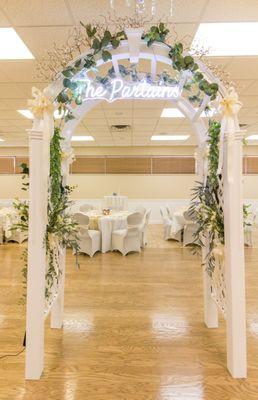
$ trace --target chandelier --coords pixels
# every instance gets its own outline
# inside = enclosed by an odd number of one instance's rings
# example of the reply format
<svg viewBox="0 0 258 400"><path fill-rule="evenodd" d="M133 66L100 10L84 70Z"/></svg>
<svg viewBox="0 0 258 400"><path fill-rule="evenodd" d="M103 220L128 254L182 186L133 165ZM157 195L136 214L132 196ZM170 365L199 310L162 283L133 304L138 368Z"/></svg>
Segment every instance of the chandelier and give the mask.
<svg viewBox="0 0 258 400"><path fill-rule="evenodd" d="M126 7L130 8L130 7L134 6L136 14L144 14L147 10L148 6L146 4L145 0L124 0L125 2ZM149 0L150 4L150 7L151 15L154 16L156 15L157 7L157 0ZM170 11L169 9L170 16L173 16L173 1L175 0L170 0ZM115 0L110 0L110 7L113 9L115 9Z"/></svg>

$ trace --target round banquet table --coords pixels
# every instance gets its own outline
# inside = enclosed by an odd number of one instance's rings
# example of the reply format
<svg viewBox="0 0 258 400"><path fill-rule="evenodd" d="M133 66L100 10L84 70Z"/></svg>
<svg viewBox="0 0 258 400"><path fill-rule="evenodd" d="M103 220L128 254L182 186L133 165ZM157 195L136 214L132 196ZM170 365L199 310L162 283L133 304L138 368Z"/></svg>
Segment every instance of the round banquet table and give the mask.
<svg viewBox="0 0 258 400"><path fill-rule="evenodd" d="M89 229L96 230L100 230L102 238L102 254L112 250L112 231L119 229L127 229L127 216L131 213L128 211L115 211L110 213L112 214L105 216L100 211L92 210L85 213L90 219Z"/></svg>
<svg viewBox="0 0 258 400"><path fill-rule="evenodd" d="M128 199L127 196L113 195L109 195L111 196L104 196L104 208L118 210L126 210L127 208Z"/></svg>

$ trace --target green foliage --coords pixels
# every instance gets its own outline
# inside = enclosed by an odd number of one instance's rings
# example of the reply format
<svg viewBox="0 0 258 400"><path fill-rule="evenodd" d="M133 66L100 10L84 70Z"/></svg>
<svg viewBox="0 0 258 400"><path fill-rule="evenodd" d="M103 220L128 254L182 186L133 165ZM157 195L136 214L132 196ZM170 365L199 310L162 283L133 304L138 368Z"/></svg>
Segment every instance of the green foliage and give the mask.
<svg viewBox="0 0 258 400"><path fill-rule="evenodd" d="M208 165L208 169L209 179L210 183L215 190L217 189L219 184L218 179L217 171L218 169L219 155L219 151L220 133L221 125L220 123L215 121L209 120L208 142L209 148Z"/></svg>
<svg viewBox="0 0 258 400"><path fill-rule="evenodd" d="M61 252L63 248L72 247L76 255L79 249L77 242L77 224L68 210L72 204L69 200L69 196L73 189L68 186L63 186L62 169L61 170L62 154L61 143L63 139L60 133L60 128L55 127L53 136L50 145L50 185L49 192L48 215L48 223L46 231L45 243L46 247L47 257L46 286L46 298L49 299L53 286L58 284L62 272L59 265Z"/></svg>
<svg viewBox="0 0 258 400"><path fill-rule="evenodd" d="M147 46L150 47L155 41L158 42L164 42L169 31L165 26L166 25L162 22L157 26L152 26L148 32L144 35L143 34L143 39L147 42Z"/></svg>
<svg viewBox="0 0 258 400"><path fill-rule="evenodd" d="M192 196L190 208L190 212L196 221L198 228L195 234L196 239L204 248L208 243L208 250L205 261L207 264L207 271L211 276L215 267L215 259L213 254L213 250L218 242L224 245L224 219L223 210L220 203L219 194L219 181L220 177L217 175L219 156L219 149L220 131L221 127L220 123L213 120L209 120L208 137L208 175L205 183L201 182L196 182L196 184L192 191Z"/></svg>
<svg viewBox="0 0 258 400"><path fill-rule="evenodd" d="M51 140L50 147L50 201L51 209L56 209L59 205L61 197L62 191L62 184L61 161L62 155L61 144L62 138L60 134L60 129L55 126L53 136Z"/></svg>
<svg viewBox="0 0 258 400"><path fill-rule="evenodd" d="M46 229L45 242L47 262L46 281L46 299L49 300L53 286L58 284L62 272L59 266L61 251L66 247L71 247L76 255L79 249L77 242L77 224L73 217L69 211L71 204L69 197L73 189L68 186L63 186L61 165L62 159L62 154L61 143L63 139L60 134L60 128L55 128L50 145L50 181L49 190L48 213L48 224ZM11 229L15 231L19 231L28 232L29 216L29 205L27 201L21 201L16 199L13 204L19 215L19 221ZM27 247L22 255L23 265L22 271L23 277L24 291L22 303L26 297L27 275ZM29 168L25 163L21 165L23 173L23 179L28 179L29 173ZM28 190L29 183L26 183L24 190Z"/></svg>

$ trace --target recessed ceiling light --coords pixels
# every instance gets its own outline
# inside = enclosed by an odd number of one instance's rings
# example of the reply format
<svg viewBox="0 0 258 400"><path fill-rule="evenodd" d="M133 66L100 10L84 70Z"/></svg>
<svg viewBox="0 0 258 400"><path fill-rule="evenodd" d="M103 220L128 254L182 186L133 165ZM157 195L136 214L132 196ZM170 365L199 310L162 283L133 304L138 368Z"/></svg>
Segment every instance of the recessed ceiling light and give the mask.
<svg viewBox="0 0 258 400"><path fill-rule="evenodd" d="M20 114L29 119L33 119L33 115L31 111L26 109L20 109L22 110L17 110Z"/></svg>
<svg viewBox="0 0 258 400"><path fill-rule="evenodd" d="M231 22L229 23L201 23L199 26L193 41L192 47L203 47L208 50L208 56L231 56L258 55L258 41L253 39L258 36L258 22Z"/></svg>
<svg viewBox="0 0 258 400"><path fill-rule="evenodd" d="M161 114L161 117L164 118L185 118L184 114L179 110L176 108L164 108ZM214 109L209 109L211 110L204 111L200 114L202 118L211 117L216 113L216 110ZM197 112L197 109L196 110Z"/></svg>
<svg viewBox="0 0 258 400"><path fill-rule="evenodd" d="M94 141L94 138L91 136L72 136L72 139L70 140L75 141Z"/></svg>
<svg viewBox="0 0 258 400"><path fill-rule="evenodd" d="M184 114L178 109L176 108L164 108L161 115L162 118L185 118Z"/></svg>
<svg viewBox="0 0 258 400"><path fill-rule="evenodd" d="M17 110L20 114L29 119L33 119L34 118L32 112L30 110L26 109L20 109L22 110ZM59 110L55 110L54 113L54 118L57 119L61 119L63 115L63 112L59 113Z"/></svg>
<svg viewBox="0 0 258 400"><path fill-rule="evenodd" d="M254 135L247 136L246 139L250 141L258 141L258 134L252 134Z"/></svg>
<svg viewBox="0 0 258 400"><path fill-rule="evenodd" d="M153 135L151 138L152 141L183 141L187 140L190 136L191 135L167 135L163 134L165 135Z"/></svg>
<svg viewBox="0 0 258 400"><path fill-rule="evenodd" d="M0 59L4 60L23 59L34 59L34 57L30 51L13 28L0 28Z"/></svg>

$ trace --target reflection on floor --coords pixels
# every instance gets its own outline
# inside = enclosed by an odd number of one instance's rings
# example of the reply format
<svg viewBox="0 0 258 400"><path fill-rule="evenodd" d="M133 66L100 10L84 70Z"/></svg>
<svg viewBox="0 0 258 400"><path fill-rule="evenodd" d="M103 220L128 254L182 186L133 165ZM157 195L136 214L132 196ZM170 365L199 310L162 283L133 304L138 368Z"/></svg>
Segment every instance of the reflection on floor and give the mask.
<svg viewBox="0 0 258 400"><path fill-rule="evenodd" d="M19 356L0 359L0 399L17 400L185 400L258 400L258 246L246 250L247 268L247 312L249 376L247 380L233 380L226 371L225 334L225 322L221 319L219 329L209 330L204 327L202 316L202 293L201 270L197 258L176 242L163 242L161 226L151 226L148 247L140 254L133 254L123 257L119 253L98 254L92 259L86 256L80 256L80 270L76 270L69 251L66 281L65 315L64 330L51 330L47 321L46 338L45 370L41 381L24 382L24 353ZM24 330L24 309L18 302L22 292L21 257L23 246L8 244L0 247L0 355L17 352L21 347ZM258 243L257 234L254 242Z"/></svg>

